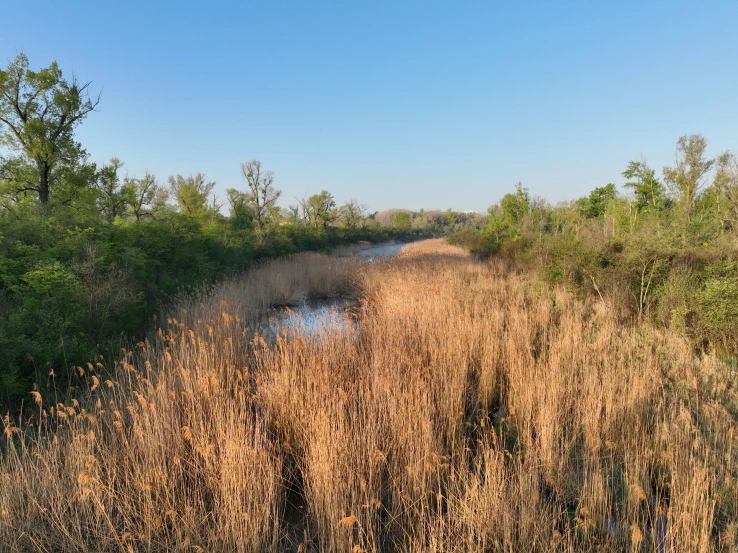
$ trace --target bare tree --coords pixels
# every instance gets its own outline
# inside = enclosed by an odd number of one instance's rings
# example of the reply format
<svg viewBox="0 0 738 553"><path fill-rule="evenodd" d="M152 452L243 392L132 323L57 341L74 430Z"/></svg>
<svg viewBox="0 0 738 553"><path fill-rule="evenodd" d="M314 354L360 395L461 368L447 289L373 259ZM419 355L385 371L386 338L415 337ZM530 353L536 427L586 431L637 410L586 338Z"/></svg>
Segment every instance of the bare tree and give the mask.
<svg viewBox="0 0 738 553"><path fill-rule="evenodd" d="M274 173L271 171L262 171L261 161L253 160L246 163L241 163L241 172L249 187L251 195L250 200L259 231L262 231L264 226L275 206L282 192L273 187Z"/></svg>
<svg viewBox="0 0 738 553"><path fill-rule="evenodd" d="M310 206L307 197L303 196L302 198L296 198L299 204L300 216L303 226L307 226L310 216Z"/></svg>

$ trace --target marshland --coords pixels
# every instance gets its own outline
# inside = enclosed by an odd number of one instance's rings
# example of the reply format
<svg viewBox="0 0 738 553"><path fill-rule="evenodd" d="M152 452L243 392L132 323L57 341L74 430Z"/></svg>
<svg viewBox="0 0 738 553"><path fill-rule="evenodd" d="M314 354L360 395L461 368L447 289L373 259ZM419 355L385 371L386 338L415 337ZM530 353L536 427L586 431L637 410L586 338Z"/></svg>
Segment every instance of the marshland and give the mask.
<svg viewBox="0 0 738 553"><path fill-rule="evenodd" d="M76 2L4 2L0 14L0 433L0 553L738 553L738 175L736 74L738 3L725 0L694 2L280 2Z"/></svg>
<svg viewBox="0 0 738 553"><path fill-rule="evenodd" d="M578 299L563 287L550 285L499 260L483 261L440 239L407 245L397 257L369 264L309 253L272 261L171 306L166 325L153 338L126 350L112 368L90 364L78 370L88 384L83 394L61 403L52 395L34 393L33 414L18 427L6 418L0 493L0 543L6 551L589 551L680 551L731 550L736 529L735 418L728 407L738 401L731 371L716 355L695 355L689 341L671 331L622 323L612 305L597 298ZM294 302L296 290L306 297L357 297L358 305L349 316L356 322L301 336L299 327L269 343L253 330L272 306Z"/></svg>

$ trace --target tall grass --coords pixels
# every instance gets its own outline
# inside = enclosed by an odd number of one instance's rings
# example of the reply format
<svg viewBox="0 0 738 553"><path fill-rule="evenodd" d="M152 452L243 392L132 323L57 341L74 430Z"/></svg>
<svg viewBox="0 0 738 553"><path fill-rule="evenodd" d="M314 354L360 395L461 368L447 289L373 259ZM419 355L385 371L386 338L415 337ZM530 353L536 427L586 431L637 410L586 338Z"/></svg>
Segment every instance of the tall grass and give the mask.
<svg viewBox="0 0 738 553"><path fill-rule="evenodd" d="M601 303L577 301L561 289L549 287L495 263L482 263L437 240L409 246L398 259L360 266L316 255L271 262L200 297L181 300L158 337L127 352L108 376L102 367L83 367L92 388L77 401L57 406L45 390L36 396L38 415L19 424L7 418L0 478L0 549L4 551L407 551L732 551L738 543L738 468L733 451L738 403L735 371L712 355L695 356L685 341L673 334L619 324L613 309ZM344 294L352 287L361 293L357 325L341 325L319 337L293 335L266 342L255 332L266 309L308 297Z"/></svg>

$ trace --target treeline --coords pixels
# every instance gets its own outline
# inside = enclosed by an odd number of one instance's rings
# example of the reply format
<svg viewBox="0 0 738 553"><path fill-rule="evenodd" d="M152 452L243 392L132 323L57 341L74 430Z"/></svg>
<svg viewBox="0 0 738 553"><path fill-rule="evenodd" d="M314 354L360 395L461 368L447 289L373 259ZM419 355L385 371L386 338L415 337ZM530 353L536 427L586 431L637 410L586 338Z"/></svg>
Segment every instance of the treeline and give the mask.
<svg viewBox="0 0 738 553"><path fill-rule="evenodd" d="M75 139L75 129L97 106L101 98L90 95L90 84L65 78L55 62L41 71L32 71L23 53L0 72L0 314L0 405L9 405L18 398L25 397L34 385L62 390L75 385L76 366L96 361L119 348L131 337L140 338L155 325L161 305L178 293L214 282L228 274L241 271L260 259L307 250L328 250L335 245L367 240L407 239L446 231L447 225L422 228L399 224L382 225L357 200L338 207L332 194L323 190L285 209L276 205L282 194L274 185L274 174L256 160L242 164L243 189L228 189L224 198L215 196L215 184L202 175L175 175L162 182L154 175L126 175L122 161L115 159L101 166L91 162L85 150Z"/></svg>
<svg viewBox="0 0 738 553"><path fill-rule="evenodd" d="M509 260L514 266L537 269L547 281L566 283L580 294L597 297L617 308L623 318L651 321L689 335L698 349L714 348L725 353L738 354L738 161L733 153L726 152L714 158L706 155L706 139L699 134L680 137L676 146L675 165L664 167L660 176L643 160L629 162L622 174L626 180L621 191L612 183L596 188L586 197L553 206L540 197L532 197L520 183L488 210L488 220L480 230L461 230L451 239L484 256L494 255Z"/></svg>

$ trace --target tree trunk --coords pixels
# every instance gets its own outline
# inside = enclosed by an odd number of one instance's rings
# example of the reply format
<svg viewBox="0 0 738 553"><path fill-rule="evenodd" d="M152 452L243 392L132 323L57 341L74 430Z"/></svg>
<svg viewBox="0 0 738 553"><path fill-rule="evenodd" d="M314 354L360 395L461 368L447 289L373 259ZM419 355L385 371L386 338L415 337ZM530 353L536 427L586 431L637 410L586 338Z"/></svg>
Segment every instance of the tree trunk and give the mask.
<svg viewBox="0 0 738 553"><path fill-rule="evenodd" d="M39 201L44 205L48 204L49 198L49 179L50 167L45 163L40 163L39 166L40 177L39 180L39 187L38 191Z"/></svg>

